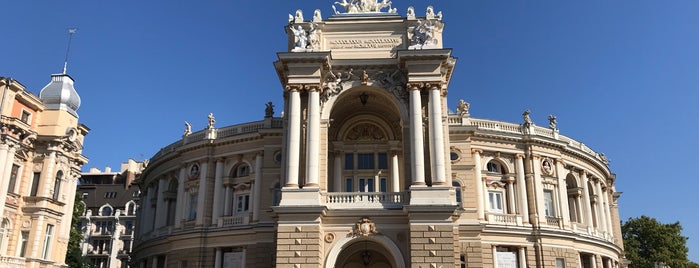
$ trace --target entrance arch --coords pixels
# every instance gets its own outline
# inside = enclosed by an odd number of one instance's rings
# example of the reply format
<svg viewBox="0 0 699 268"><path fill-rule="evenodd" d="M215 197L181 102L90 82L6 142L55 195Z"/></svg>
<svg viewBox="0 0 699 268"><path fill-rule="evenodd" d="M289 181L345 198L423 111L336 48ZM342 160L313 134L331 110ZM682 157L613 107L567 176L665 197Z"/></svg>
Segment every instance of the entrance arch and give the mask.
<svg viewBox="0 0 699 268"><path fill-rule="evenodd" d="M327 256L325 268L358 268L362 267L391 268L406 268L403 256L399 248L388 238L382 235L373 235L375 236L350 237L346 237L339 240L330 251Z"/></svg>

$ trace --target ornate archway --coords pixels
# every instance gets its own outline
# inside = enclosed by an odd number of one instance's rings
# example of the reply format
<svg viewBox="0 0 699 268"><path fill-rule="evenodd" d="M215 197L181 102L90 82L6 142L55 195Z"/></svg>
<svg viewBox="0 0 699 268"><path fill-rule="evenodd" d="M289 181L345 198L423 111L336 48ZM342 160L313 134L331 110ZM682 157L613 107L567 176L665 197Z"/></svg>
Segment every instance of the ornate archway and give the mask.
<svg viewBox="0 0 699 268"><path fill-rule="evenodd" d="M403 256L398 247L388 237L378 234L370 236L348 237L340 239L333 247L327 255L325 268L362 268L366 267L387 268L406 268Z"/></svg>

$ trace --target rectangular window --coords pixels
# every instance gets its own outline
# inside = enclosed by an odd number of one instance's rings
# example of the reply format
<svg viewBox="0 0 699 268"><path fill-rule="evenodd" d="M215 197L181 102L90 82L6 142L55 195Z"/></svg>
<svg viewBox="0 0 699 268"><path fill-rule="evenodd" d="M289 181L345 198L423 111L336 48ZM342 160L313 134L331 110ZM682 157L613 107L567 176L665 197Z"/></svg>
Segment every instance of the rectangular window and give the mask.
<svg viewBox="0 0 699 268"><path fill-rule="evenodd" d="M363 179L359 179L359 191L361 192L365 192L366 190L366 183L365 179L361 178Z"/></svg>
<svg viewBox="0 0 699 268"><path fill-rule="evenodd" d="M551 190L544 190L545 214L546 216L551 217L556 217L554 204L553 191Z"/></svg>
<svg viewBox="0 0 699 268"><path fill-rule="evenodd" d="M15 190L16 183L17 177L19 170L19 166L13 164L11 170L9 181L8 189L8 193L16 193Z"/></svg>
<svg viewBox="0 0 699 268"><path fill-rule="evenodd" d="M25 257L27 244L29 237L29 231L22 231L21 233L19 249L19 254L18 252L19 257Z"/></svg>
<svg viewBox="0 0 699 268"><path fill-rule="evenodd" d="M49 257L50 249L52 243L52 239L54 226L55 225L47 224L46 229L45 236L42 253L42 259L46 259Z"/></svg>
<svg viewBox="0 0 699 268"><path fill-rule="evenodd" d="M385 178L380 178L380 192L387 192L387 179Z"/></svg>
<svg viewBox="0 0 699 268"><path fill-rule="evenodd" d="M347 177L345 183L345 192L353 192L353 181L351 177Z"/></svg>
<svg viewBox="0 0 699 268"><path fill-rule="evenodd" d="M362 153L358 154L358 169L374 169L374 154L372 153Z"/></svg>
<svg viewBox="0 0 699 268"><path fill-rule="evenodd" d="M249 211L249 205L250 195L248 194L239 194L241 195L237 195L236 202L236 213L244 213Z"/></svg>
<svg viewBox="0 0 699 268"><path fill-rule="evenodd" d="M368 178L367 181L368 186L367 188L367 192L375 192L375 179L373 178Z"/></svg>
<svg viewBox="0 0 699 268"><path fill-rule="evenodd" d="M41 173L39 172L34 172L33 175L32 184L30 194L30 196L37 196L38 192L38 189L40 181Z"/></svg>
<svg viewBox="0 0 699 268"><path fill-rule="evenodd" d="M381 169L387 169L388 166L387 161L387 154L385 153L378 153L378 168Z"/></svg>
<svg viewBox="0 0 699 268"><path fill-rule="evenodd" d="M352 153L348 153L346 154L345 155L345 170L353 170L354 168L354 158Z"/></svg>
<svg viewBox="0 0 699 268"><path fill-rule="evenodd" d="M565 268L565 259L561 258L556 258L556 268Z"/></svg>
<svg viewBox="0 0 699 268"><path fill-rule="evenodd" d="M27 111L23 110L21 115L20 120L25 123L30 124L30 119L31 113L30 113Z"/></svg>
<svg viewBox="0 0 699 268"><path fill-rule="evenodd" d="M128 235L132 235L133 233L134 226L133 221L126 221L125 224L125 234Z"/></svg>
<svg viewBox="0 0 699 268"><path fill-rule="evenodd" d="M196 219L197 209L198 198L198 194L196 193L190 193L189 208L188 220L192 220Z"/></svg>
<svg viewBox="0 0 699 268"><path fill-rule="evenodd" d="M495 213L503 213L503 205L502 192L496 191L491 191L487 194L489 194L489 211Z"/></svg>

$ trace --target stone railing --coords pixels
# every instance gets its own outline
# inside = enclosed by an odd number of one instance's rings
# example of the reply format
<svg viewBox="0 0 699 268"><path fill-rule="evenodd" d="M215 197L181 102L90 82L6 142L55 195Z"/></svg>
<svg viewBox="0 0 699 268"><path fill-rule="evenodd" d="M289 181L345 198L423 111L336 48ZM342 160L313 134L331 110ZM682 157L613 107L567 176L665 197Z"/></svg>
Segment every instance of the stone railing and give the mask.
<svg viewBox="0 0 699 268"><path fill-rule="evenodd" d="M562 223L562 219L558 217L546 216L546 225L548 226L560 228L563 228Z"/></svg>
<svg viewBox="0 0 699 268"><path fill-rule="evenodd" d="M407 198L407 193L403 192L331 192L323 194L323 198L327 207L334 209L342 209L365 208L398 209L402 208L408 201Z"/></svg>
<svg viewBox="0 0 699 268"><path fill-rule="evenodd" d="M159 150L151 159L151 161L155 160L165 155L174 151L179 147L188 144L204 140L225 138L238 135L258 132L261 129L270 128L275 129L282 128L283 124L283 118L268 118L264 120L220 128L204 129L196 132L183 137L183 138Z"/></svg>
<svg viewBox="0 0 699 268"><path fill-rule="evenodd" d="M455 115L450 115L447 119L448 124L453 127L466 126L476 127L477 129L482 130L492 131L524 135L526 133L537 136L558 140L567 143L569 147L589 155L593 158L600 161L605 164L608 164L608 161L604 155L594 151L584 144L562 135L559 135L558 130L554 130L549 128L532 125L525 129L521 124L492 120L466 117L462 117Z"/></svg>
<svg viewBox="0 0 699 268"><path fill-rule="evenodd" d="M521 216L517 214L508 214L492 213L488 213L487 217L489 224L493 224L512 225L521 226L523 225Z"/></svg>
<svg viewBox="0 0 699 268"><path fill-rule="evenodd" d="M249 224L250 220L250 214L239 214L241 215L226 216L219 218L218 223L218 227L223 227L234 226L245 225Z"/></svg>
<svg viewBox="0 0 699 268"><path fill-rule="evenodd" d="M0 256L0 267L13 268L24 268L25 266L25 259L20 257L8 256Z"/></svg>

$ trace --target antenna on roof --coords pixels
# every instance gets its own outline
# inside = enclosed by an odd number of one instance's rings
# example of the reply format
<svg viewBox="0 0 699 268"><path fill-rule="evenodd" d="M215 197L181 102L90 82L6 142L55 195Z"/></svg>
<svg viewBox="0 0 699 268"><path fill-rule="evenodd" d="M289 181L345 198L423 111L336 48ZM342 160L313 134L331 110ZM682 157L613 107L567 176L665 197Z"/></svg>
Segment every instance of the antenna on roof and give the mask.
<svg viewBox="0 0 699 268"><path fill-rule="evenodd" d="M67 65L70 47L73 34L74 34L77 32L77 28L70 28L68 29L69 37L68 44L66 52L63 70L62 74L66 74L67 69Z"/></svg>

